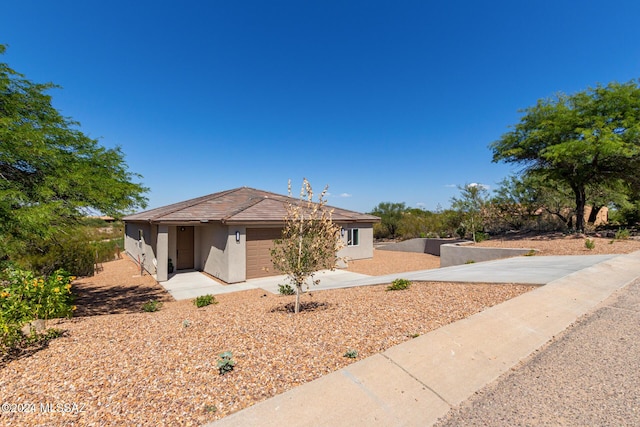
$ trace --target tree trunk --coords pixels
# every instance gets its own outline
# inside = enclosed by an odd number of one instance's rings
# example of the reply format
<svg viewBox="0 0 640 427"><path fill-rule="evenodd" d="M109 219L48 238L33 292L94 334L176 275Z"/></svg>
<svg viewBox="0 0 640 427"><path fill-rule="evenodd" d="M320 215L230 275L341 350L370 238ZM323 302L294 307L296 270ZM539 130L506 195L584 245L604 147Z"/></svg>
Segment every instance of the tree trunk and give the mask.
<svg viewBox="0 0 640 427"><path fill-rule="evenodd" d="M474 244L477 243L476 240L475 223L474 218L475 217L471 216L471 220L472 236Z"/></svg>
<svg viewBox="0 0 640 427"><path fill-rule="evenodd" d="M602 208L602 206L593 206L590 212L588 219L587 218L587 223L591 224L595 224L598 215Z"/></svg>
<svg viewBox="0 0 640 427"><path fill-rule="evenodd" d="M295 314L299 313L300 307L300 295L302 291L301 286L297 284L296 287L296 296L294 312Z"/></svg>
<svg viewBox="0 0 640 427"><path fill-rule="evenodd" d="M586 202L586 192L584 186L576 186L574 189L576 205L576 231L583 233L584 231L584 214Z"/></svg>

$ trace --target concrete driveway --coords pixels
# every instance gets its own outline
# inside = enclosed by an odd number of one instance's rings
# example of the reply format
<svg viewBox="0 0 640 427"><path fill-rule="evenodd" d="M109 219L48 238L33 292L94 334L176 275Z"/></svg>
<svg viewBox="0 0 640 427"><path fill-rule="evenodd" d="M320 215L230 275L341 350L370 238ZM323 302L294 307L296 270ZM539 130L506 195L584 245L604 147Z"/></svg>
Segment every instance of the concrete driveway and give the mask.
<svg viewBox="0 0 640 427"><path fill-rule="evenodd" d="M322 290L391 283L394 279L402 278L414 281L434 281L484 283L510 283L543 285L589 267L611 259L618 255L580 255L578 256L544 256L518 257L428 270L400 273L382 276L369 276L344 270L326 271L319 272L315 278L320 280L320 284L310 286L311 290ZM192 271L176 274L161 285L177 300L191 299L201 295L211 294L215 295L251 289L261 289L273 293L278 293L278 285L288 283L286 276L275 276L250 280L237 284L222 284L199 272Z"/></svg>

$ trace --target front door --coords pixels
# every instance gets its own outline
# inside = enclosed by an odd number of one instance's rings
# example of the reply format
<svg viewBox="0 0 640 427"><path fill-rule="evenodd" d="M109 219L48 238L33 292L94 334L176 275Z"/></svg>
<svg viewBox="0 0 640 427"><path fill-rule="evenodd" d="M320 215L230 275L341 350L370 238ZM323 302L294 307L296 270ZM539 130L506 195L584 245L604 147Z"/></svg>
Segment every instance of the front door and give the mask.
<svg viewBox="0 0 640 427"><path fill-rule="evenodd" d="M176 268L177 270L190 269L194 269L194 227L184 226L177 226L177 254Z"/></svg>

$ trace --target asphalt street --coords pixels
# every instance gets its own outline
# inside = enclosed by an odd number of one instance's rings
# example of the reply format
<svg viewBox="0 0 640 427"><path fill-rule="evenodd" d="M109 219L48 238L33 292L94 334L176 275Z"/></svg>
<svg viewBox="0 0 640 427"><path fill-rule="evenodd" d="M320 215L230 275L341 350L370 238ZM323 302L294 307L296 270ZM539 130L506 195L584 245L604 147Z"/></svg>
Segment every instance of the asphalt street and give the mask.
<svg viewBox="0 0 640 427"><path fill-rule="evenodd" d="M435 425L439 427L482 426L640 426L640 327L640 280L636 280L607 299L600 305L553 339L551 343L536 351L527 359L502 376L499 380L479 391Z"/></svg>

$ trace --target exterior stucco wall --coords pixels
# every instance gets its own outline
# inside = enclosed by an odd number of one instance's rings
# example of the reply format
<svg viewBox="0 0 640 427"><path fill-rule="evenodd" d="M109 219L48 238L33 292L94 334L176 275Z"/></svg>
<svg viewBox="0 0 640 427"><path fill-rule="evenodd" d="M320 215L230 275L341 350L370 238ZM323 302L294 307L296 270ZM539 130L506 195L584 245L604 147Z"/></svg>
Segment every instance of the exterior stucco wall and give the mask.
<svg viewBox="0 0 640 427"><path fill-rule="evenodd" d="M246 226L231 226L227 228L226 242L227 241L226 249L228 269L228 274L226 282L231 283L242 282L246 280ZM236 231L240 232L240 241L236 242Z"/></svg>
<svg viewBox="0 0 640 427"><path fill-rule="evenodd" d="M243 226L232 226L230 227L219 224L212 224L196 228L196 233L199 237L198 249L199 255L198 261L201 270L228 283L243 282L246 278L246 228ZM240 231L240 242L236 242L236 231Z"/></svg>
<svg viewBox="0 0 640 427"><path fill-rule="evenodd" d="M194 268L207 273L227 283L245 282L247 269L246 258L246 226L240 225L229 226L218 223L194 225ZM141 261L145 269L151 274L157 274L157 281L166 281L171 274L167 271L168 260L171 259L175 269L177 249L177 225L157 225L144 222L126 222L125 227L125 250L135 262ZM347 246L347 235L346 230L342 238L345 246L337 255L351 259L364 259L373 257L373 224L343 224L344 229L359 229L359 244L354 246ZM240 240L236 242L236 231L240 233ZM157 268L152 262L157 257ZM139 242L140 230L142 230L142 238Z"/></svg>
<svg viewBox="0 0 640 427"><path fill-rule="evenodd" d="M151 274L156 274L156 269L152 261L156 256L156 251L157 227L147 223L125 223L125 251L134 261L142 263L143 267Z"/></svg>
<svg viewBox="0 0 640 427"><path fill-rule="evenodd" d="M355 260L360 259L373 258L373 228L372 224L343 224L342 227L345 231L344 235L341 237L345 246L338 252L338 257L344 257ZM347 246L347 229L359 229L359 244L355 246Z"/></svg>
<svg viewBox="0 0 640 427"><path fill-rule="evenodd" d="M168 226L168 258L172 260L172 264L173 264L175 269L177 257L177 226Z"/></svg>
<svg viewBox="0 0 640 427"><path fill-rule="evenodd" d="M158 281L164 281L168 279L168 236L169 234L167 225L157 225L156 249L157 257L156 273Z"/></svg>
<svg viewBox="0 0 640 427"><path fill-rule="evenodd" d="M226 247L226 231L227 227L219 224L211 224L209 225L197 228L197 231L200 235L200 261L203 271L226 282L228 268L227 265L228 264L225 253Z"/></svg>

